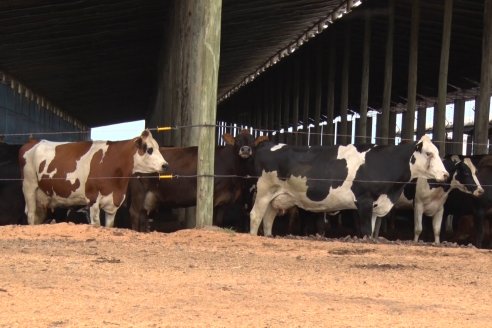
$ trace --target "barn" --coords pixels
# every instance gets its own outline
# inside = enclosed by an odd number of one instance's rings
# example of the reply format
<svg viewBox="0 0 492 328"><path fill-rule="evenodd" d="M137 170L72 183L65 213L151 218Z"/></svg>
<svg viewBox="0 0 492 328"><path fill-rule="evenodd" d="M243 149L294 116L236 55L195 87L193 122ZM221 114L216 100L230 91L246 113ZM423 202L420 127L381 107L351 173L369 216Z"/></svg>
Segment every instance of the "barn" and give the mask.
<svg viewBox="0 0 492 328"><path fill-rule="evenodd" d="M157 137L162 144L177 146L198 146L200 156L197 226L210 224L211 200L209 196L213 181L213 145L224 130L236 134L238 129L249 128L255 136L268 135L272 140L294 144L339 144L373 142L390 145L395 140L412 140L430 132L441 153L460 153L466 141L468 154L488 154L491 62L491 0L424 1L414 0L320 0L246 1L218 0L205 3L193 1L40 1L21 0L0 3L0 18L4 27L0 36L0 114L2 118L0 133L7 142L22 143L31 135L54 140L79 140L88 138L87 129L95 126L144 118L149 128L168 127ZM468 100L474 103L474 126L465 124L465 104ZM446 113L447 105L454 105L452 125ZM432 125L426 124L431 114Z"/></svg>

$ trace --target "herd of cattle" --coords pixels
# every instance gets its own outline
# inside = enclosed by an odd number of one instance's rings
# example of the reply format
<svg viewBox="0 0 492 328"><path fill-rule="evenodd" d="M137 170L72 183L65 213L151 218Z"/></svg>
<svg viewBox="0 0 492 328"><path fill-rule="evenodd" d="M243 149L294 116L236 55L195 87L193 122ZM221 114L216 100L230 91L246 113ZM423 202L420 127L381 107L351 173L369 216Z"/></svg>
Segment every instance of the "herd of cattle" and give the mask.
<svg viewBox="0 0 492 328"><path fill-rule="evenodd" d="M367 145L295 146L272 143L265 135L255 139L246 129L234 137L227 133L222 136L227 145L216 147L213 205L215 226L232 226L237 230L257 234L261 228L265 237L273 234L316 233L332 236L336 233L376 237L381 233L387 237L402 238L405 226L412 226L414 240L418 241L423 230L423 216L432 217L433 242L444 240L472 242L479 247L491 247L491 226L487 215L492 206L492 156L447 156L441 159L437 148L426 135L416 142L390 146ZM106 227L120 226L146 232L154 222L164 221L171 216L169 210L194 206L196 202L197 147L159 147L149 130L145 130L140 136L130 140L114 142L90 141L68 143L32 140L24 145L10 145L0 142L0 224L38 224L82 215L81 221L101 225L100 209L104 211L103 221ZM162 172L170 173L178 178L161 180L157 177ZM413 213L413 220L401 216L408 210Z"/></svg>

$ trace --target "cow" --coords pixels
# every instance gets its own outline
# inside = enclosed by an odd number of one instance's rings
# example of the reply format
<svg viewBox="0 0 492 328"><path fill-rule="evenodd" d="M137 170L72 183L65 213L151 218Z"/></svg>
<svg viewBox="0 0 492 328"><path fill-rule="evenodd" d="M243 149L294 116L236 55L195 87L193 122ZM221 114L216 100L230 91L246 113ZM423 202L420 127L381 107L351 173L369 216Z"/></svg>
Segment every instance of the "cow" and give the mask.
<svg viewBox="0 0 492 328"><path fill-rule="evenodd" d="M15 224L25 224L26 220L24 212L25 205L22 190L22 186L20 169L18 161L18 154L19 150L22 145L13 145L2 142L0 142L0 225Z"/></svg>
<svg viewBox="0 0 492 328"><path fill-rule="evenodd" d="M445 182L438 182L421 178L414 179L411 183L406 185L402 194L395 205L395 210L414 208L414 241L417 242L422 231L422 216L424 215L432 217L432 221L434 236L434 242L439 245L440 239L441 227L444 209L444 205L450 192L456 189L468 194L478 197L482 195L484 191L476 175L477 169L469 157L462 158L456 155L445 157L443 163L450 176Z"/></svg>
<svg viewBox="0 0 492 328"><path fill-rule="evenodd" d="M160 207L171 209L196 206L197 182L196 176L198 158L197 147L161 147L160 151L169 163L169 172L178 177L171 179L163 179L156 183L151 180L142 178L131 182L129 187L130 213L132 224L132 229L139 231L148 231L148 215ZM235 203L243 197L248 183L247 179L239 178L248 175L252 169L252 158L254 145L266 140L266 136L260 136L255 140L248 130L242 130L235 138L227 133L222 136L226 146L217 146L215 150L215 160L214 171L220 177L215 177L213 201L214 213L213 221L215 225L222 225L224 206Z"/></svg>
<svg viewBox="0 0 492 328"><path fill-rule="evenodd" d="M487 216L487 212L492 209L492 155L475 155L470 157L472 161L477 168L477 176L484 190L482 196L478 198L455 189L451 192L445 205L444 216L453 215L453 229L456 231L459 224L458 219L463 216L468 215L473 215L474 239L473 244L477 247L481 247L484 239L484 225L486 225ZM441 229L441 235L444 235L445 229Z"/></svg>
<svg viewBox="0 0 492 328"><path fill-rule="evenodd" d="M53 142L45 140L33 140L22 146L19 152L19 161L23 179L22 188L26 204L27 221L30 225L44 223L47 209L80 205L88 205L90 209L90 216L91 224L100 226L99 212L101 208L106 214L106 227L112 227L114 223L114 215L124 200L131 175L138 172L147 173L160 172L167 167L167 163L159 151L159 145L153 138L150 130L144 130L140 136L129 140L111 142L111 141Z"/></svg>
<svg viewBox="0 0 492 328"><path fill-rule="evenodd" d="M265 236L270 236L276 214L295 206L314 212L334 212L346 209L357 209L362 223L362 234L373 237L376 218L387 214L399 197L405 184L415 178L420 177L442 181L449 176L439 156L438 150L428 136L424 136L417 142L400 144L396 146L354 145L319 146L313 147L289 146L282 144L265 143L257 150L255 158L255 173L260 176L257 183L257 193L254 205L250 213L250 233L256 235L262 221Z"/></svg>

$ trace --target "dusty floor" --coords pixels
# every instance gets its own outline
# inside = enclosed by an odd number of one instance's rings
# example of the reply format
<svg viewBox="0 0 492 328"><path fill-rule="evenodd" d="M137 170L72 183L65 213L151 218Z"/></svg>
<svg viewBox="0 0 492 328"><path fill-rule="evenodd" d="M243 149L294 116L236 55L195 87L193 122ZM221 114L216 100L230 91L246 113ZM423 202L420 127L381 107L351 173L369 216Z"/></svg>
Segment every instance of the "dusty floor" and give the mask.
<svg viewBox="0 0 492 328"><path fill-rule="evenodd" d="M186 230L170 234L142 234L120 229L96 228L84 225L58 224L38 226L0 226L0 327L178 327L201 326L240 327L492 327L492 251L469 248L449 248L415 245L334 242L254 237L225 230Z"/></svg>

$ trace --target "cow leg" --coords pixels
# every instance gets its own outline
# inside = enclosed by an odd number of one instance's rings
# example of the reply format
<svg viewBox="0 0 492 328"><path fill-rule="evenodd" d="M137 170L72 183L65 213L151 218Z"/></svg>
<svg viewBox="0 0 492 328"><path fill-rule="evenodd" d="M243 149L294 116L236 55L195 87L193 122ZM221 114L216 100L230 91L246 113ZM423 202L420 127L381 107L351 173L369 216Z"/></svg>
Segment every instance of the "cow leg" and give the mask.
<svg viewBox="0 0 492 328"><path fill-rule="evenodd" d="M272 236L272 229L275 218L277 214L277 211L270 205L268 205L267 209L263 218L263 226L264 236Z"/></svg>
<svg viewBox="0 0 492 328"><path fill-rule="evenodd" d="M111 228L114 227L114 223L116 212L116 210L112 211L105 210L105 227Z"/></svg>
<svg viewBox="0 0 492 328"><path fill-rule="evenodd" d="M375 218L373 218L372 204L372 200L368 199L358 199L356 204L357 206L357 211L359 216L362 236L372 237L375 223Z"/></svg>
<svg viewBox="0 0 492 328"><path fill-rule="evenodd" d="M444 209L442 208L433 216L432 220L434 236L435 240L435 244L439 244L440 242L440 238L441 228L443 216Z"/></svg>
<svg viewBox="0 0 492 328"><path fill-rule="evenodd" d="M372 237L374 238L378 238L380 229L381 228L382 218L374 214L372 214L371 222L372 230Z"/></svg>
<svg viewBox="0 0 492 328"><path fill-rule="evenodd" d="M414 242L418 242L420 234L422 233L422 224L423 208L423 204L416 202L415 201L414 208Z"/></svg>
<svg viewBox="0 0 492 328"><path fill-rule="evenodd" d="M36 189L31 188L27 187L24 183L23 187L23 191L25 200L25 213L27 216L27 220L29 225L32 225L37 224L36 215L37 206L36 201Z"/></svg>
<svg viewBox="0 0 492 328"><path fill-rule="evenodd" d="M256 200L252 209L250 213L250 234L257 235L260 224L267 210L270 205L271 199L271 197L259 197L257 194Z"/></svg>
<svg viewBox="0 0 492 328"><path fill-rule="evenodd" d="M479 206L476 211L476 214L474 218L475 234L475 245L477 248L481 248L484 237L484 231L483 226L485 214L484 208L481 206Z"/></svg>
<svg viewBox="0 0 492 328"><path fill-rule="evenodd" d="M94 204L90 206L90 216L91 224L96 226L100 226L100 219L99 214L100 216L100 210L99 205L98 203L94 203Z"/></svg>

